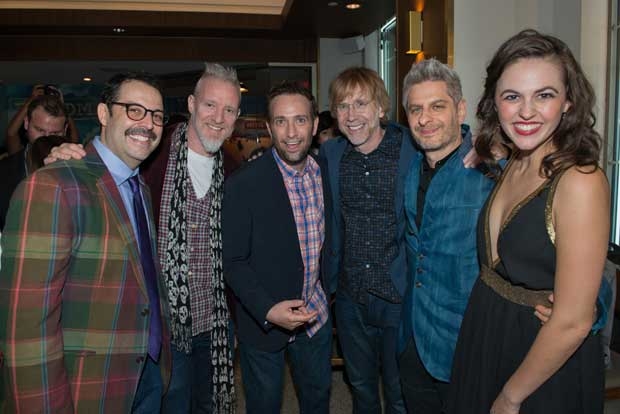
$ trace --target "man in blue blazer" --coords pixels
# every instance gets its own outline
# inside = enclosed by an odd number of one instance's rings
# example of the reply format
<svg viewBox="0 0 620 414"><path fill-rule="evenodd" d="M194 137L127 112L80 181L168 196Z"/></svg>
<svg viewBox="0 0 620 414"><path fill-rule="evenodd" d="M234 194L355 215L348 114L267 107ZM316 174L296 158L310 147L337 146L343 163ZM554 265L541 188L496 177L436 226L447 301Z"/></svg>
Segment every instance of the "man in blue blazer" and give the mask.
<svg viewBox="0 0 620 414"><path fill-rule="evenodd" d="M479 213L494 184L481 168L465 168L462 159L473 148L469 126L462 124L467 113L458 76L451 68L431 58L414 65L404 79L403 101L412 134L421 151L414 156L405 185L405 207L407 220L406 245L409 270L409 282L403 305L402 329L399 342L401 379L407 408L411 412L427 414L444 412L454 351L463 315L474 283L479 273L476 240L476 225Z"/></svg>
<svg viewBox="0 0 620 414"><path fill-rule="evenodd" d="M328 311L329 290L319 268L323 242L328 235L329 222L324 215L330 210L328 183L323 180L323 168L308 153L318 121L315 101L309 91L289 82L272 88L268 98L269 119L267 125L274 147L230 176L225 185L222 221L224 276L234 295L234 318L238 340L247 413L280 413L285 355L288 354L299 399L301 413L327 413L329 409L329 396L331 381L331 324Z"/></svg>
<svg viewBox="0 0 620 414"><path fill-rule="evenodd" d="M387 413L405 413L396 358L396 347L402 297L405 291L407 271L404 238L405 231L404 198L404 181L412 158L416 152L408 129L385 119L391 104L384 83L376 72L366 68L350 68L341 73L331 84L329 93L330 109L337 119L339 130L345 135L322 144L320 156L327 161L330 186L332 193L332 238L326 239L327 251L325 265L331 290L337 289L335 313L338 335L353 393L353 413L381 413L379 378L383 378L383 392Z"/></svg>

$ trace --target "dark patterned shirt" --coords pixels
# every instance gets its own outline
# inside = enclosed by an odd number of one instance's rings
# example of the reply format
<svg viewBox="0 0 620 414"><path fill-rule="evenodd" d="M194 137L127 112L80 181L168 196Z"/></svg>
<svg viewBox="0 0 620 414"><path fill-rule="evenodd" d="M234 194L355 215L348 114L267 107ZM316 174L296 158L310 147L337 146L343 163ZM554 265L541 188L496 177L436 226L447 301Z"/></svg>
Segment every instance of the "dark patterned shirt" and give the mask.
<svg viewBox="0 0 620 414"><path fill-rule="evenodd" d="M369 154L363 154L357 151L349 144L345 150L340 167L340 180L341 208L344 226L344 270L340 282L340 287L359 303L367 303L367 292L386 300L397 304L402 300L391 280L389 269L398 252L398 246L396 238L395 187L402 138L401 134L385 134L379 146Z"/></svg>

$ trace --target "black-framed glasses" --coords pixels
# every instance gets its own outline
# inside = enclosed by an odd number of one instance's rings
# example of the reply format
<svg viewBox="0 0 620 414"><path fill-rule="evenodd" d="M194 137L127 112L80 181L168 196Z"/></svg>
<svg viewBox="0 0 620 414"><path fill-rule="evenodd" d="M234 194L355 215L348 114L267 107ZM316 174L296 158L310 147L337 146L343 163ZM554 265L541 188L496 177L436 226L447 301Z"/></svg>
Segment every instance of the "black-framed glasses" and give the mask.
<svg viewBox="0 0 620 414"><path fill-rule="evenodd" d="M151 113L152 117L153 124L160 126L164 126L166 121L166 117L163 111L159 110L154 110L148 109L142 105L135 103L114 102L110 102L110 104L115 105L124 106L126 110L127 117L132 120L137 121L141 121L146 117L147 113Z"/></svg>

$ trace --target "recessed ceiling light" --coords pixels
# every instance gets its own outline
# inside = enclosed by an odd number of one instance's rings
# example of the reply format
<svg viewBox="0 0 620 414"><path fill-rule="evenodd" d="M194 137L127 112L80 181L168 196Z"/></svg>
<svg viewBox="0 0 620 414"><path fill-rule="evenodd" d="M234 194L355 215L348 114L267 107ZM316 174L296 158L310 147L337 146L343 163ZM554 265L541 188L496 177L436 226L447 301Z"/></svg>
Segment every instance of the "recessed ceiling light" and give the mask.
<svg viewBox="0 0 620 414"><path fill-rule="evenodd" d="M350 10L353 10L358 9L361 7L361 3L357 2L355 2L351 1L351 2L346 3L345 7Z"/></svg>
<svg viewBox="0 0 620 414"><path fill-rule="evenodd" d="M121 27L116 27L112 29L114 33L124 33L125 31L125 29Z"/></svg>
<svg viewBox="0 0 620 414"><path fill-rule="evenodd" d="M89 82L93 80L91 79L93 78L86 76L81 79L85 82Z"/></svg>
<svg viewBox="0 0 620 414"><path fill-rule="evenodd" d="M334 7L338 6L338 2L336 1L330 1L326 4L330 7Z"/></svg>

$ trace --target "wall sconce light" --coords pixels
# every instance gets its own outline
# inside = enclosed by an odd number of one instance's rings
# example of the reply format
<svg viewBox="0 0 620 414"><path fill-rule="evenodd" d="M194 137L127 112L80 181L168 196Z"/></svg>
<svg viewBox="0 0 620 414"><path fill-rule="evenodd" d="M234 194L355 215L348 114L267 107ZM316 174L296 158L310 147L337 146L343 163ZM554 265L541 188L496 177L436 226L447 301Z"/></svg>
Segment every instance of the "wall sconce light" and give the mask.
<svg viewBox="0 0 620 414"><path fill-rule="evenodd" d="M417 11L409 11L409 45L408 50L404 53L408 54L415 55L422 52L423 31L422 22L422 13Z"/></svg>
<svg viewBox="0 0 620 414"><path fill-rule="evenodd" d="M244 83L245 82L240 82L240 92L243 93L247 93L249 90Z"/></svg>

